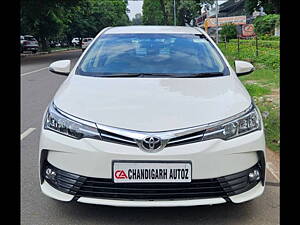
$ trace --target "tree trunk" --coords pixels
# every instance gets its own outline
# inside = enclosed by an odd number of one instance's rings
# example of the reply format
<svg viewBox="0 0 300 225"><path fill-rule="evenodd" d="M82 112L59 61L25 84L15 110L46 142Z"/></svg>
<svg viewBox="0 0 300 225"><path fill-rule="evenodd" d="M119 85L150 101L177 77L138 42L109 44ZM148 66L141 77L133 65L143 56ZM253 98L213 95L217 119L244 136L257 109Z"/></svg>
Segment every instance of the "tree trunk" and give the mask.
<svg viewBox="0 0 300 225"><path fill-rule="evenodd" d="M41 36L41 43L42 51L47 51L48 49L48 44L46 38L43 36Z"/></svg>

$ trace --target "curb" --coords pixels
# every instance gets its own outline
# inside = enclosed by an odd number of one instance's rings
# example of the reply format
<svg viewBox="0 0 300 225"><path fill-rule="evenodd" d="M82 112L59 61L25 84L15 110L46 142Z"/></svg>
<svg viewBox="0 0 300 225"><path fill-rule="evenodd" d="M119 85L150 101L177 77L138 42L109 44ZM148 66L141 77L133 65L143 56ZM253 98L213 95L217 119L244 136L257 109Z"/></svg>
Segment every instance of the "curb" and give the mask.
<svg viewBox="0 0 300 225"><path fill-rule="evenodd" d="M271 149L266 148L266 168L272 175L276 180L276 181L280 182L280 153L269 150Z"/></svg>
<svg viewBox="0 0 300 225"><path fill-rule="evenodd" d="M33 56L43 55L46 54L51 54L48 52L36 52L38 53L34 53L28 54L30 53L24 53L26 54L22 53L20 55L20 57Z"/></svg>
<svg viewBox="0 0 300 225"><path fill-rule="evenodd" d="M82 49L65 49L63 50L53 50L50 52L39 52L32 54L34 53L21 53L20 56L21 58L30 56L35 57L33 56L38 56L42 55L55 53L59 52L68 51L78 51Z"/></svg>

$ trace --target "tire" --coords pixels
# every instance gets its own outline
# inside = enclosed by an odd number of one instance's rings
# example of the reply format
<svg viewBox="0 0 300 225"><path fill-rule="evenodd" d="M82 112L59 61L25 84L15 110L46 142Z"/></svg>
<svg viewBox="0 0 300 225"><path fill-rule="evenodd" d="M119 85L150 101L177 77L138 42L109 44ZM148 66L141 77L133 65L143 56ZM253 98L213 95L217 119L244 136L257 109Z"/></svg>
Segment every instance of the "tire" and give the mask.
<svg viewBox="0 0 300 225"><path fill-rule="evenodd" d="M32 53L35 53L33 54L37 53L37 50L32 50Z"/></svg>

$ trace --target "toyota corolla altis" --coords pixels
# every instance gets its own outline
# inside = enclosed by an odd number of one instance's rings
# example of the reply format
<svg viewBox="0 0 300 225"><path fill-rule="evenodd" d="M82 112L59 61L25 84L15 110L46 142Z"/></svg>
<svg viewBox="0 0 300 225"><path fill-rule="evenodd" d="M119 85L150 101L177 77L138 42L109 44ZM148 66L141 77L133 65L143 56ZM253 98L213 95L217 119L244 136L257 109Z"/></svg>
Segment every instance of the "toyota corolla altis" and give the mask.
<svg viewBox="0 0 300 225"><path fill-rule="evenodd" d="M70 60L61 60L53 63L48 67L51 72L68 75L45 111L40 137L39 156L40 183L42 192L52 198L67 202L73 201L103 205L144 207L149 206L186 206L223 203L227 202L240 203L256 198L263 193L265 182L265 140L262 119L259 111L237 76L252 73L254 68L249 62L236 61L233 69L212 39L201 29L193 27L165 26L125 26L104 28L88 47L71 70Z"/></svg>

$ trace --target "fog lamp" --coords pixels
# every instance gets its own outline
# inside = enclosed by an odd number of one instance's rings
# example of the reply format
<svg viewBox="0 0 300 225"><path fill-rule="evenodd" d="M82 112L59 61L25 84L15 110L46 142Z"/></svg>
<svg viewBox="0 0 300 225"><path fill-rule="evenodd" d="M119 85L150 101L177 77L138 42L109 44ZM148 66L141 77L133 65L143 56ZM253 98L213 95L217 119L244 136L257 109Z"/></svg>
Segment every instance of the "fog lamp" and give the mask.
<svg viewBox="0 0 300 225"><path fill-rule="evenodd" d="M56 172L50 168L47 168L45 174L46 172L46 178L51 180L54 181L56 176Z"/></svg>
<svg viewBox="0 0 300 225"><path fill-rule="evenodd" d="M252 182L256 180L256 181L260 180L260 173L258 169L254 169L256 170L253 170L253 172L250 172L248 176L249 176L249 181Z"/></svg>

